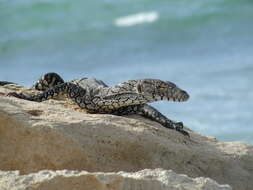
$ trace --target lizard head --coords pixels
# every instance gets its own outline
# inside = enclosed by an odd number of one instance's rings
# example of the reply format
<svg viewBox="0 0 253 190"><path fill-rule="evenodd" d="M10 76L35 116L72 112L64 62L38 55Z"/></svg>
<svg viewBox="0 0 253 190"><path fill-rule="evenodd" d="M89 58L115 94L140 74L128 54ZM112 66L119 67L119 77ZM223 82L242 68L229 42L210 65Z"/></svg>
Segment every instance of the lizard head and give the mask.
<svg viewBox="0 0 253 190"><path fill-rule="evenodd" d="M137 85L137 92L140 93L141 93L146 96L155 100L162 100L175 101L179 102L186 101L189 99L189 96L187 92L183 90L178 87L173 83L168 81L162 81L158 79L142 79Z"/></svg>

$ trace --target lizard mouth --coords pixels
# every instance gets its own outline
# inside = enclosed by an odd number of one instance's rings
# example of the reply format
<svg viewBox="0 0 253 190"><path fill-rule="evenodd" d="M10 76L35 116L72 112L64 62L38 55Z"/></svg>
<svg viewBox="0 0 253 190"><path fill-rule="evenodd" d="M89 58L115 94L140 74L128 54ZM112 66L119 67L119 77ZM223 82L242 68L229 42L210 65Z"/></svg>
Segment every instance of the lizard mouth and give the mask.
<svg viewBox="0 0 253 190"><path fill-rule="evenodd" d="M190 97L188 93L185 91L181 91L181 96L179 96L178 101L181 102L187 101Z"/></svg>
<svg viewBox="0 0 253 190"><path fill-rule="evenodd" d="M183 91L180 91L180 93L176 95L169 99L170 100L176 102L182 102L186 101L190 98L189 94L185 91L181 90Z"/></svg>

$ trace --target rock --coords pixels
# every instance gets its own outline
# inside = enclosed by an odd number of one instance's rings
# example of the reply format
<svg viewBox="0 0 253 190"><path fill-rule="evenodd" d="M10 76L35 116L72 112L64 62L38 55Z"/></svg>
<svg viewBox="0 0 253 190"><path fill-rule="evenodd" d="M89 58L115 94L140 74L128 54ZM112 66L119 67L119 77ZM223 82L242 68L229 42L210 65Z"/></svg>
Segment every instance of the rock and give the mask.
<svg viewBox="0 0 253 190"><path fill-rule="evenodd" d="M213 138L201 135L188 129L192 138L188 138L173 130L167 129L157 123L138 116L122 117L104 114L87 114L73 107L61 100L51 100L39 103L3 96L3 94L12 91L25 91L31 93L30 91L15 85L7 85L0 88L0 170L19 170L21 175L44 170L84 170L90 172L117 172L121 171L130 172L136 172L140 170L160 168L167 170L171 169L177 173L183 173L193 178L198 177L207 177L216 181L220 184L228 184L237 190L250 190L253 186L253 147L248 145L237 142L220 142Z"/></svg>
<svg viewBox="0 0 253 190"><path fill-rule="evenodd" d="M114 173L91 173L84 171L72 171L64 170L52 171L46 170L26 175L19 175L19 171L4 172L0 172L0 190L23 190L27 189L32 190L69 190L71 189L78 190L136 190L134 189L143 190L191 190L233 190L229 185L220 185L210 179L201 177L193 179L188 177L185 175L179 175L170 170L155 169L155 170L146 169L135 173L120 172Z"/></svg>

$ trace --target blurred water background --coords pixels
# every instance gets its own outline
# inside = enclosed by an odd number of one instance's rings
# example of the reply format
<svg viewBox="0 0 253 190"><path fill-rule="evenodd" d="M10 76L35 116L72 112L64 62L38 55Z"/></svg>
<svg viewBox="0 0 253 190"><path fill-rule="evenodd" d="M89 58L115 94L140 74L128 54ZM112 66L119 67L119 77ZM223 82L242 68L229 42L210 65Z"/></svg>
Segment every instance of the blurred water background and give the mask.
<svg viewBox="0 0 253 190"><path fill-rule="evenodd" d="M94 77L104 80L107 84L112 85L131 79L150 78L157 78L174 82L191 94L190 100L184 103L162 102L152 104L168 117L183 122L192 129L204 134L216 137L220 140L229 141L242 141L253 144L253 127L252 123L253 115L253 89L252 85L253 77L253 0L247 0L130 0L77 0L73 1L63 0L0 0L0 80L6 80L29 86L43 73L51 71L57 72L62 75L65 80L82 77Z"/></svg>

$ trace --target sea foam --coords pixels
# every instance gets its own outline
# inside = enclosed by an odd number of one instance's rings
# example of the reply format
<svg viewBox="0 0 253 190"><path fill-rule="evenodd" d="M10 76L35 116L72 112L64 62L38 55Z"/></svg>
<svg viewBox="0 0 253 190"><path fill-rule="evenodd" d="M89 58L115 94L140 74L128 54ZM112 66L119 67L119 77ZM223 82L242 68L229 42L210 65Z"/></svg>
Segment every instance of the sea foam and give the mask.
<svg viewBox="0 0 253 190"><path fill-rule="evenodd" d="M151 12L143 12L132 15L130 15L118 18L115 20L114 24L119 27L126 27L135 25L145 23L150 23L154 22L159 18L159 14L157 12L153 11Z"/></svg>

